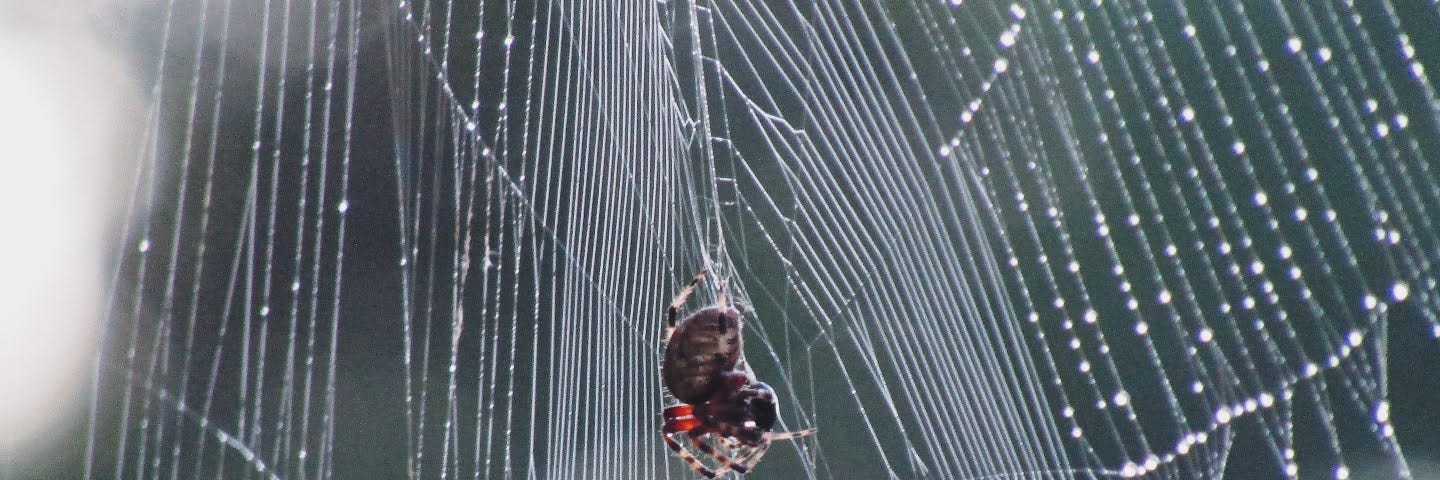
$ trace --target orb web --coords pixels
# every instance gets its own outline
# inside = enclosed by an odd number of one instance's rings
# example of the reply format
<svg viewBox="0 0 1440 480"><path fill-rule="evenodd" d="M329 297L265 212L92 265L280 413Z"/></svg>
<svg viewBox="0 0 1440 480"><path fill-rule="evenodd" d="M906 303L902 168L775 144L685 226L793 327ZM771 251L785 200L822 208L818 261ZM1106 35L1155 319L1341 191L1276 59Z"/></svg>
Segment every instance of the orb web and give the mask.
<svg viewBox="0 0 1440 480"><path fill-rule="evenodd" d="M774 444L755 474L806 478L1283 478L1416 477L1437 463L1423 410L1437 401L1423 365L1437 366L1440 184L1440 105L1427 70L1440 61L1440 16L1433 7L1391 2L930 2L328 1L205 2L156 5L144 58L152 81L134 198L117 238L107 349L97 360L83 466L86 477L688 478L695 475L660 442L660 410L674 401L659 384L665 306L699 269L711 271L686 309L729 298L745 312L745 370L777 389L783 430L818 429L817 436Z"/></svg>

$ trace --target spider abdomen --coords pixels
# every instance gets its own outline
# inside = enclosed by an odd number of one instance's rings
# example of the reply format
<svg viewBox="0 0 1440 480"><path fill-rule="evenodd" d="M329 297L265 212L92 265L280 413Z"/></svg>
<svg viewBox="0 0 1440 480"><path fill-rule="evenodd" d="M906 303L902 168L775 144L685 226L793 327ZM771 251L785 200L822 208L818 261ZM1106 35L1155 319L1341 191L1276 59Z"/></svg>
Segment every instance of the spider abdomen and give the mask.
<svg viewBox="0 0 1440 480"><path fill-rule="evenodd" d="M692 314L677 324L669 339L662 367L662 377L668 390L680 401L693 404L705 402L720 387L724 374L732 370L738 361L742 346L741 326L738 311L729 306L712 306Z"/></svg>

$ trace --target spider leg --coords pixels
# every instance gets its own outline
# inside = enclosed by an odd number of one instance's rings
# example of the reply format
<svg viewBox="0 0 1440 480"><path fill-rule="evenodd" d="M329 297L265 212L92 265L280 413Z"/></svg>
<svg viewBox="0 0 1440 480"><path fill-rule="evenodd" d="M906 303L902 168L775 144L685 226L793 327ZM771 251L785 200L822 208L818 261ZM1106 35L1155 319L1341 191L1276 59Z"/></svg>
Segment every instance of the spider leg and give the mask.
<svg viewBox="0 0 1440 480"><path fill-rule="evenodd" d="M693 292L695 287L707 274L707 270L702 269L689 283L688 285L681 289L667 309L667 318L668 328L672 330L675 326L680 308Z"/></svg>
<svg viewBox="0 0 1440 480"><path fill-rule="evenodd" d="M733 438L742 445L751 447L758 446L763 442L767 442L779 440L790 440L815 434L818 430L814 428L799 431L779 432L772 432L762 431L753 427L746 427L724 424L707 427L724 437Z"/></svg>
<svg viewBox="0 0 1440 480"><path fill-rule="evenodd" d="M772 443L767 441L756 447L754 447L753 451L748 454L742 461L747 470L757 464L764 455Z"/></svg>
<svg viewBox="0 0 1440 480"><path fill-rule="evenodd" d="M716 475L722 475L728 471L733 470L743 474L748 471L748 467L740 463L735 462L723 453L715 449L714 447L700 439L700 435L688 435L692 444L698 449L715 459L721 467L715 471Z"/></svg>
<svg viewBox="0 0 1440 480"><path fill-rule="evenodd" d="M793 440L793 438L809 437L809 435L815 434L815 428L808 428L808 430L797 431L765 432L765 436L758 446L757 444L755 449L749 453L740 457L740 463L747 470L739 470L739 468L733 468L737 471L745 471L755 467L765 455L766 451L770 450L770 445L773 445L772 440Z"/></svg>
<svg viewBox="0 0 1440 480"><path fill-rule="evenodd" d="M777 440L789 440L809 436L816 433L817 429L813 428L799 431L781 432L766 432L763 434L764 438L767 442Z"/></svg>
<svg viewBox="0 0 1440 480"><path fill-rule="evenodd" d="M713 447L699 438L709 432L700 420L693 415L694 406L682 403L666 407L662 412L665 422L662 430L663 440L683 460L698 472L709 478L714 478L732 469L744 472L746 467L735 463ZM717 461L720 465L717 470L709 468L674 439L674 434L683 432L695 447Z"/></svg>
<svg viewBox="0 0 1440 480"><path fill-rule="evenodd" d="M662 436L665 442L682 460L686 462L695 470L708 478L715 478L718 473L706 466L691 454L679 443L673 438L674 432L664 432Z"/></svg>

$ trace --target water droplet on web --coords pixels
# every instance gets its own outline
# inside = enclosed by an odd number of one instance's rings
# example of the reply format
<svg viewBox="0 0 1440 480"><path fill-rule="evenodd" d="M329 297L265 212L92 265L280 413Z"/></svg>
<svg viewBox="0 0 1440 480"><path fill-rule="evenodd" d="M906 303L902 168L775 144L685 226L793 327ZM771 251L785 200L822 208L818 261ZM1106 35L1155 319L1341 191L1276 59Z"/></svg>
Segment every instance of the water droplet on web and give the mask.
<svg viewBox="0 0 1440 480"><path fill-rule="evenodd" d="M1410 288L1406 282L1395 282L1391 287L1390 291L1392 299L1397 302L1402 302L1408 299L1410 292Z"/></svg>
<svg viewBox="0 0 1440 480"><path fill-rule="evenodd" d="M1287 49L1292 53L1296 53L1300 52L1303 47L1303 42L1297 37L1292 37L1287 40L1286 45Z"/></svg>

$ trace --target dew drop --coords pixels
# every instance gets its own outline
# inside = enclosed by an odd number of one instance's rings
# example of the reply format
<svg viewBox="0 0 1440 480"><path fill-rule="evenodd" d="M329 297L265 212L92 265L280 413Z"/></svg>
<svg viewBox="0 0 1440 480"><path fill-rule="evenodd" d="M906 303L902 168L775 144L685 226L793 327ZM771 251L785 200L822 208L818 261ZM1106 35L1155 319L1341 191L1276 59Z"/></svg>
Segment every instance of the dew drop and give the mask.
<svg viewBox="0 0 1440 480"><path fill-rule="evenodd" d="M1405 301L1408 297L1410 293L1410 289L1407 283L1403 282L1396 282L1391 287L1391 296L1394 301L1398 302Z"/></svg>
<svg viewBox="0 0 1440 480"><path fill-rule="evenodd" d="M1015 44L1016 40L1016 34L1012 29L1001 34L999 42L1002 48L1007 49L1011 47Z"/></svg>
<svg viewBox="0 0 1440 480"><path fill-rule="evenodd" d="M1016 3L1012 3L1009 8L1009 11L1013 17L1017 20L1022 20L1026 18L1027 12L1020 4Z"/></svg>
<svg viewBox="0 0 1440 480"><path fill-rule="evenodd" d="M1289 51L1293 53L1298 53L1303 47L1303 42L1297 37L1291 37L1286 41L1286 46Z"/></svg>

